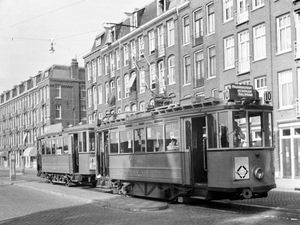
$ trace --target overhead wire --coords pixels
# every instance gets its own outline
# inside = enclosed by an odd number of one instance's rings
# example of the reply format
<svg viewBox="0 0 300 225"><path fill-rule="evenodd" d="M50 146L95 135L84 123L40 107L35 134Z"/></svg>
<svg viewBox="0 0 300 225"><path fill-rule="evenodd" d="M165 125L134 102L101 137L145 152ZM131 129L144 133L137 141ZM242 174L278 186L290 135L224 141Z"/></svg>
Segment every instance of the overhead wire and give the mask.
<svg viewBox="0 0 300 225"><path fill-rule="evenodd" d="M72 4L59 8L48 12L31 18L17 23L6 27L0 29L0 31L16 26L27 22L37 18L39 18L48 14L50 14L57 11L67 8L80 3L84 1L85 1L87 0L83 0L76 2Z"/></svg>

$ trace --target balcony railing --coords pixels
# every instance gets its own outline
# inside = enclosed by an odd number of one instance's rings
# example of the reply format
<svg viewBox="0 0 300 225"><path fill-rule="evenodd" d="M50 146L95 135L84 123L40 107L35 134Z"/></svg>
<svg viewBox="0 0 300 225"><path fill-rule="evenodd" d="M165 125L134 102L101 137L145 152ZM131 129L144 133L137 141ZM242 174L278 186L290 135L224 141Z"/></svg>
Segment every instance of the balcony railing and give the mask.
<svg viewBox="0 0 300 225"><path fill-rule="evenodd" d="M300 59L300 41L295 41L294 44L294 59L296 60Z"/></svg>
<svg viewBox="0 0 300 225"><path fill-rule="evenodd" d="M241 24L248 21L249 19L249 15L248 6L244 7L246 8L241 8L237 10L235 14L236 24L237 25Z"/></svg>
<svg viewBox="0 0 300 225"><path fill-rule="evenodd" d="M240 74L245 73L250 71L250 56L248 57L242 58L236 61L236 70L237 74Z"/></svg>
<svg viewBox="0 0 300 225"><path fill-rule="evenodd" d="M159 45L156 52L157 56L156 54L157 59L159 57L161 57L165 56L165 45L161 45L160 47Z"/></svg>

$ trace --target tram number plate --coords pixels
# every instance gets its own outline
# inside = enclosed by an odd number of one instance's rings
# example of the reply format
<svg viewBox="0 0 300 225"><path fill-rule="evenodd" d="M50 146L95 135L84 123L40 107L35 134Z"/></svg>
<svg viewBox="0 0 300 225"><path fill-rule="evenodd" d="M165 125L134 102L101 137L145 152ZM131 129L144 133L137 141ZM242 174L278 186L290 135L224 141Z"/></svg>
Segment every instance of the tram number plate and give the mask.
<svg viewBox="0 0 300 225"><path fill-rule="evenodd" d="M245 180L250 178L249 173L249 158L247 157L236 157L234 158L235 164L235 180Z"/></svg>

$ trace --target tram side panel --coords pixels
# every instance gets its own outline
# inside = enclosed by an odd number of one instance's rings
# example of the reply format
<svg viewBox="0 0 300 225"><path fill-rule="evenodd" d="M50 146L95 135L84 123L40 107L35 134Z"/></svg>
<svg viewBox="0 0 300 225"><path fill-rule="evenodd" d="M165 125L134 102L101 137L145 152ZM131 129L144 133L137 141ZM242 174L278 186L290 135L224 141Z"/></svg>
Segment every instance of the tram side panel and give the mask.
<svg viewBox="0 0 300 225"><path fill-rule="evenodd" d="M215 151L208 151L207 155L208 159L208 190L214 191L242 193L242 194L247 193L244 197L249 198L262 194L267 194L268 191L275 187L275 175L273 149L252 149L250 150L243 150Z"/></svg>
<svg viewBox="0 0 300 225"><path fill-rule="evenodd" d="M66 155L43 155L42 158L42 169L44 173L64 173L68 174L73 172L71 171L70 170L70 166L69 168L70 162L70 157L67 153Z"/></svg>

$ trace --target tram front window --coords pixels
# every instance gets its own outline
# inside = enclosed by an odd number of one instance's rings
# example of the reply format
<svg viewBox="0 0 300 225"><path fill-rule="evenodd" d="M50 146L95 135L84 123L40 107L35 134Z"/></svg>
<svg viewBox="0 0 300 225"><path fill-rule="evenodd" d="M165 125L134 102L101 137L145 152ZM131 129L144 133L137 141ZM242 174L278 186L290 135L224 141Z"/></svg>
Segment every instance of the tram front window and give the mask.
<svg viewBox="0 0 300 225"><path fill-rule="evenodd" d="M246 133L246 113L243 111L239 112L233 112L233 120L232 125L233 129L232 133L233 137L233 146L236 147L245 147L247 146Z"/></svg>

